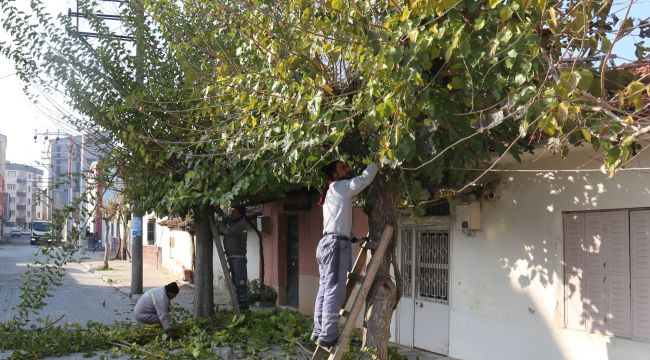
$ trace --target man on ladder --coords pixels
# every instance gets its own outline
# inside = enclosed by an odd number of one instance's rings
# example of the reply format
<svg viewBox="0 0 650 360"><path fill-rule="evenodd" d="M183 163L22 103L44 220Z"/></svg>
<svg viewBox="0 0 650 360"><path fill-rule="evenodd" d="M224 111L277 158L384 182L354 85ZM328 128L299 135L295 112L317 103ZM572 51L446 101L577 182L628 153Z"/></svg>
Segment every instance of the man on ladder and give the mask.
<svg viewBox="0 0 650 360"><path fill-rule="evenodd" d="M247 248L247 235L245 231L247 227L245 206L239 205L233 205L230 209L229 217L224 219L217 227L219 234L224 236L223 244L231 277L235 288L238 305L240 311L248 311L249 307L247 297L247 285L248 281L247 274L247 260L246 256Z"/></svg>
<svg viewBox="0 0 650 360"><path fill-rule="evenodd" d="M338 338L337 325L339 318L339 310L343 304L346 293L346 281L350 254L349 250L352 227L352 204L355 197L372 182L378 171L377 164L371 163L358 177L350 178L348 166L339 159L331 162L322 168L328 178L328 185L322 192L319 203L323 208L323 236L318 245L316 255L319 268L319 288L315 303L314 326L311 338L318 345L325 348L330 348L337 344Z"/></svg>

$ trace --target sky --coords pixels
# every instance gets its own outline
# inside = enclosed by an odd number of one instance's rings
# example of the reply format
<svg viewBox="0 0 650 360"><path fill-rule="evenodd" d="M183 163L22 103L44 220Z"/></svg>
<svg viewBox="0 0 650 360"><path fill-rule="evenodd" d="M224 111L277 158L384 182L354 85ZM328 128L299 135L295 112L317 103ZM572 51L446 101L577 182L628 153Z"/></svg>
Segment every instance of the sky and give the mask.
<svg viewBox="0 0 650 360"><path fill-rule="evenodd" d="M0 134L6 135L8 139L7 154L7 161L32 165L38 165L41 160L41 152L45 146L43 136L38 136L36 143L33 138L36 132L42 133L47 131L56 132L54 131L70 132L71 128L61 124L56 115L47 104L33 104L22 91L23 85L19 79L13 74L15 72L12 62L0 56L0 110ZM634 55L634 43L644 40L635 37L631 37L616 44L614 52L626 59L619 59L617 63L627 62L636 59ZM637 0L633 8L632 16L636 18L650 18L650 0ZM68 7L74 7L75 0L64 0L66 1L48 2L52 13L67 12ZM8 36L0 28L0 40L7 40ZM619 7L623 6L623 2L615 2ZM625 12L619 12L618 16L622 18Z"/></svg>
<svg viewBox="0 0 650 360"><path fill-rule="evenodd" d="M13 62L0 55L0 134L7 136L7 161L35 166L39 165L36 161L41 162L41 152L44 148L43 136L39 136L38 141L34 142L34 136L36 131L40 132L64 130L63 126L54 122L57 118L54 112L44 104L33 104L23 92L23 83L15 74ZM51 12L66 12L73 0L56 1L57 5L52 5ZM0 28L0 41L7 41L10 37Z"/></svg>

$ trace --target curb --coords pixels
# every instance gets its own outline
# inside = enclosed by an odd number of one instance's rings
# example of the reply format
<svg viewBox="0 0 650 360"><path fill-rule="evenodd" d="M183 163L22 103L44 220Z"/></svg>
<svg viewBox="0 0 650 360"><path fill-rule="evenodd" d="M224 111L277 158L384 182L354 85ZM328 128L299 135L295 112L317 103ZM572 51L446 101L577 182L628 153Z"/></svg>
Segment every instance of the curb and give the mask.
<svg viewBox="0 0 650 360"><path fill-rule="evenodd" d="M126 286L120 286L116 283L113 282L111 278L105 275L99 273L93 268L89 265L83 262L78 262L84 268L86 272L94 274L103 281L112 287L119 292L130 298L134 298L130 291L124 289Z"/></svg>

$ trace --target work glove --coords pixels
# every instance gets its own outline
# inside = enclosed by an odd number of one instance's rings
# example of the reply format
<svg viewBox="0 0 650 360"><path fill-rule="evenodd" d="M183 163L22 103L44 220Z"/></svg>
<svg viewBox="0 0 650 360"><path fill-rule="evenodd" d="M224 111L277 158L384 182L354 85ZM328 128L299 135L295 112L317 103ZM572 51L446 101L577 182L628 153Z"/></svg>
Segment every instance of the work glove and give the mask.
<svg viewBox="0 0 650 360"><path fill-rule="evenodd" d="M178 333L173 329L168 329L170 330L166 330L166 334L167 334L169 338L174 339L178 339L179 337Z"/></svg>

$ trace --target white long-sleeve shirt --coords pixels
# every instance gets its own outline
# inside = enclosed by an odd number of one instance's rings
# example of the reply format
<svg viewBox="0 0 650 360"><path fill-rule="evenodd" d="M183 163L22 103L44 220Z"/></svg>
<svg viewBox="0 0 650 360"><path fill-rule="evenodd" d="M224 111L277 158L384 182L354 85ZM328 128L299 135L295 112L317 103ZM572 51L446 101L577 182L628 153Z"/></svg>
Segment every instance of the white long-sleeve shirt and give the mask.
<svg viewBox="0 0 650 360"><path fill-rule="evenodd" d="M370 163L361 175L348 180L341 180L331 183L326 195L323 207L323 233L341 235L350 238L352 227L352 206L355 196L357 195L370 184L378 172L378 168L376 164Z"/></svg>
<svg viewBox="0 0 650 360"><path fill-rule="evenodd" d="M165 330L168 330L172 328L168 315L170 301L164 287L160 288L155 288L147 290L137 301L134 311L134 317L138 322L148 324L154 323L159 321Z"/></svg>

